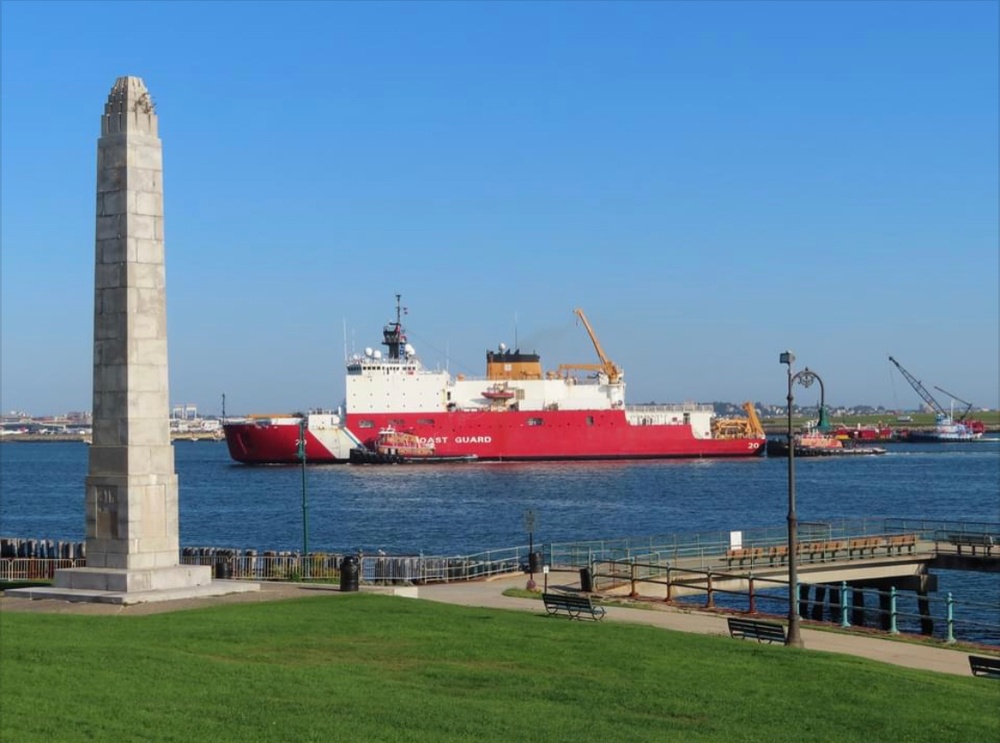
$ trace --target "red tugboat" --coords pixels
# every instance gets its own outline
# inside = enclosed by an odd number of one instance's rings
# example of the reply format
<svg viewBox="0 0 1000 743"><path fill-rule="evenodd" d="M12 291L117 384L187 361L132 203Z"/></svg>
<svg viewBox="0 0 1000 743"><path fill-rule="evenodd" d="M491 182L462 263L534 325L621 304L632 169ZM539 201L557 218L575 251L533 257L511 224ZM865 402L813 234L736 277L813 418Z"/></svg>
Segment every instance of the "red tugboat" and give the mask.
<svg viewBox="0 0 1000 743"><path fill-rule="evenodd" d="M595 364L562 364L554 371L543 372L538 354L512 350L501 344L497 351L487 351L485 380L425 368L408 340L402 322L401 296L396 294L396 319L383 327L385 353L369 348L347 360L345 429L370 452L377 452L379 435L389 429L414 436L422 445L433 446L435 457L464 460L499 461L602 460L685 458L750 457L763 455L767 438L755 415L733 426L733 420L717 421L712 406L694 404L626 405L624 371L607 357L582 310L574 310L586 328L601 363ZM278 432L257 431L256 451L267 449L260 437L279 436ZM227 441L241 432L231 424L226 426ZM573 374L581 370L591 374L582 378ZM308 462L321 462L309 452Z"/></svg>
<svg viewBox="0 0 1000 743"><path fill-rule="evenodd" d="M434 444L411 433L397 431L391 428L379 432L373 449L363 446L358 446L351 450L349 457L350 462L354 464L387 464L438 463L460 461L474 461L476 456L452 457L442 457L437 454Z"/></svg>
<svg viewBox="0 0 1000 743"><path fill-rule="evenodd" d="M830 430L829 434L842 441L886 442L893 441L897 435L893 428L881 423L871 425L863 425L859 424L852 427L840 424Z"/></svg>

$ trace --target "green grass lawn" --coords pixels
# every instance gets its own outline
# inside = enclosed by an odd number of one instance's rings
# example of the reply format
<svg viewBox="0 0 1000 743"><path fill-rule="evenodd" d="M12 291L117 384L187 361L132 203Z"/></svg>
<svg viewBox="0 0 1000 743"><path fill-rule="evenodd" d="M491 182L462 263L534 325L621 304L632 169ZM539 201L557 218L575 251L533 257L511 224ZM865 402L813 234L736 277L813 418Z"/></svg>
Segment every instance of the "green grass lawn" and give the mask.
<svg viewBox="0 0 1000 743"><path fill-rule="evenodd" d="M0 618L0 738L4 741L546 741L924 741L1000 741L1000 682L916 671L855 658L610 622L575 622L538 614L469 608L386 596L357 594L257 604L234 605L146 616L91 616L5 612Z"/></svg>

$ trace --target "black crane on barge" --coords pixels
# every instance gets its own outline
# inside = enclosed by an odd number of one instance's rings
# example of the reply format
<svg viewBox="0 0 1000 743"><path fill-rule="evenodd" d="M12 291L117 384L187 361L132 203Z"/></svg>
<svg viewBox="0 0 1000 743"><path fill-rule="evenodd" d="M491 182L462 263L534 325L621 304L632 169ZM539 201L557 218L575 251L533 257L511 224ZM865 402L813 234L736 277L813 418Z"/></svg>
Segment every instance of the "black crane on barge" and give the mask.
<svg viewBox="0 0 1000 743"><path fill-rule="evenodd" d="M946 411L926 388L895 359L890 354L889 359L897 368L918 394L928 405L939 418L952 419L951 415ZM972 408L972 403L963 400L941 388L935 386L936 389L966 406L966 408L955 421L963 424L974 434L982 434L985 428L983 422L978 420L966 420L968 415Z"/></svg>

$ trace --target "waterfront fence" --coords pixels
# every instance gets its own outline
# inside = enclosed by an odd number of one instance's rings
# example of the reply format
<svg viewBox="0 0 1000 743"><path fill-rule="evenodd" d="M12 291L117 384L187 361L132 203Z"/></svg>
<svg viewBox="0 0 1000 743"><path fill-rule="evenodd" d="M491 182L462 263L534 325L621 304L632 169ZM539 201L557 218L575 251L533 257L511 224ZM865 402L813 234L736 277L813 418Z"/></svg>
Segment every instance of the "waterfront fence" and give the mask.
<svg viewBox="0 0 1000 743"><path fill-rule="evenodd" d="M799 616L806 620L837 625L843 628L859 627L879 629L890 634L906 633L927 635L952 643L959 640L990 645L1000 645L1000 605L980 601L956 599L950 591L944 596L917 593L913 591L856 586L842 583L800 584L796 592ZM609 597L619 596L693 608L781 618L788 616L788 582L779 578L733 572L725 569L702 569L673 566L660 560L643 562L630 558L623 560L594 561L589 568L594 591Z"/></svg>
<svg viewBox="0 0 1000 743"><path fill-rule="evenodd" d="M13 558L0 558L0 581L14 582L19 581L49 581L54 578L56 570L81 567L86 567L86 559L38 558L31 557L21 558L15 557Z"/></svg>
<svg viewBox="0 0 1000 743"><path fill-rule="evenodd" d="M747 550L762 549L765 555L773 547L788 546L787 526L765 526L738 530L705 532L555 543L548 545L548 564L568 569L589 567L596 561L633 559L643 562L668 561L672 563L681 562L705 569L716 567L730 549L737 547ZM836 519L819 522L799 522L796 534L800 544L844 541L867 538L888 540L899 535L914 535L919 542L935 542L935 549L948 541L946 536L959 534L991 536L995 544L1000 544L1000 528L997 523L877 517L860 519Z"/></svg>
<svg viewBox="0 0 1000 743"><path fill-rule="evenodd" d="M340 577L340 569L345 557L352 556L359 558L359 581L373 585L416 584L480 579L520 571L527 557L527 549L517 547L465 556L445 556L321 553L310 553L304 557L298 552L257 552L253 550L240 551L211 548L184 548L181 558L182 564L211 565L217 579L250 580L337 581Z"/></svg>
<svg viewBox="0 0 1000 743"><path fill-rule="evenodd" d="M517 546L461 556L392 555L355 553L319 552L303 555L296 551L265 551L207 547L182 547L179 559L180 564L210 566L216 579L264 581L335 581L340 579L340 568L346 556L359 557L361 581L378 585L411 584L473 580L528 570L530 558L528 546ZM46 540L2 538L0 542L0 580L52 580L57 569L86 566L85 543L54 542Z"/></svg>

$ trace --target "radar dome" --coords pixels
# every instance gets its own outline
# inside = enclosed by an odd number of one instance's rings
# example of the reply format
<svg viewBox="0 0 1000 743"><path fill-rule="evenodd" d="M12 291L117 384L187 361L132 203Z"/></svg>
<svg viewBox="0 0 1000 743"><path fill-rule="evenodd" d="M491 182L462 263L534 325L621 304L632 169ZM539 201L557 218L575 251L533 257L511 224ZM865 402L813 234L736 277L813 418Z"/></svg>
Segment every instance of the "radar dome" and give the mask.
<svg viewBox="0 0 1000 743"><path fill-rule="evenodd" d="M503 352L507 350L507 347L505 343L500 343L499 345L499 349L502 353Z"/></svg>
<svg viewBox="0 0 1000 743"><path fill-rule="evenodd" d="M376 359L381 359L382 357L382 352L379 350L375 350L373 353L373 358Z"/></svg>
<svg viewBox="0 0 1000 743"><path fill-rule="evenodd" d="M367 347L364 349L364 353L366 357L372 357L373 353L373 349L371 347Z"/></svg>
<svg viewBox="0 0 1000 743"><path fill-rule="evenodd" d="M413 346L411 344L407 343L404 348L405 352L409 355L411 355L415 354L415 350Z"/></svg>

